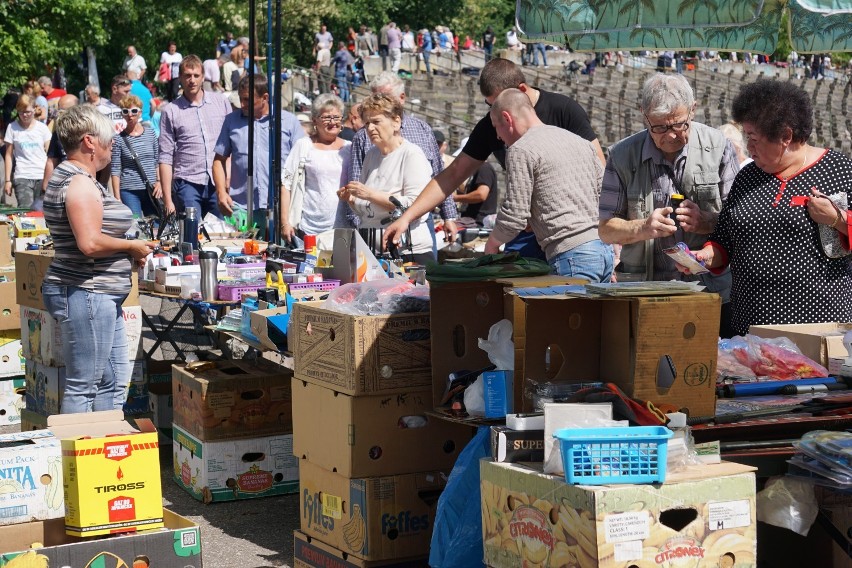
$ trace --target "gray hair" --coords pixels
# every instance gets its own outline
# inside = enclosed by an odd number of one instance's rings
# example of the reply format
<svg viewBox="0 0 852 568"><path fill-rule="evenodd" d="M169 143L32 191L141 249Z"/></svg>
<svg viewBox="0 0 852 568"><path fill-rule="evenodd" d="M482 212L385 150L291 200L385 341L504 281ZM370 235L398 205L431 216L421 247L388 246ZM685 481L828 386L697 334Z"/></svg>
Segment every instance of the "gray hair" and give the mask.
<svg viewBox="0 0 852 568"><path fill-rule="evenodd" d="M94 136L105 146L111 142L115 133L112 121L100 112L92 105L78 105L60 112L55 125L55 130L66 153L71 154L79 149L85 135L90 134Z"/></svg>
<svg viewBox="0 0 852 568"><path fill-rule="evenodd" d="M42 85L48 85L52 86L52 81L50 77L46 76L42 76L37 79L38 83Z"/></svg>
<svg viewBox="0 0 852 568"><path fill-rule="evenodd" d="M337 96L331 93L327 93L319 96L313 101L311 109L311 119L314 120L318 119L326 109L333 108L339 112L342 118L345 112L345 103Z"/></svg>
<svg viewBox="0 0 852 568"><path fill-rule="evenodd" d="M730 123L726 123L717 128L732 144L736 149L741 151L745 149L745 145L741 130L734 124Z"/></svg>
<svg viewBox="0 0 852 568"><path fill-rule="evenodd" d="M100 89L98 85L91 83L90 83L85 87L85 91L88 92L92 93L96 95L100 95Z"/></svg>
<svg viewBox="0 0 852 568"><path fill-rule="evenodd" d="M405 85L402 79L395 73L391 71L384 71L379 74L370 82L369 87L373 93L382 92L398 98L404 94L405 90Z"/></svg>
<svg viewBox="0 0 852 568"><path fill-rule="evenodd" d="M675 74L654 73L644 83L641 95L641 103L643 112L649 116L666 116L671 114L679 108L684 107L691 111L695 102L693 91L688 81L683 75Z"/></svg>

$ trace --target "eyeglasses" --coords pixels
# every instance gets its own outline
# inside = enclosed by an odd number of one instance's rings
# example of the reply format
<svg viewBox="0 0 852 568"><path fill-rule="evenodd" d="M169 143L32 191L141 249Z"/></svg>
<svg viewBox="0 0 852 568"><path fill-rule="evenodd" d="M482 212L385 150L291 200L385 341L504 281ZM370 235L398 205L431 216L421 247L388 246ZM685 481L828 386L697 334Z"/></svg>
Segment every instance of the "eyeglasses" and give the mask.
<svg viewBox="0 0 852 568"><path fill-rule="evenodd" d="M133 83L129 80L125 79L125 80L118 81L113 84L116 86L127 86L132 84Z"/></svg>
<svg viewBox="0 0 852 568"><path fill-rule="evenodd" d="M18 114L23 116L26 115L30 115L34 114L34 110L27 110L25 111L18 112L20 113Z"/></svg>
<svg viewBox="0 0 852 568"><path fill-rule="evenodd" d="M138 108L122 108L121 111L122 115L132 115L134 116L140 113L142 111Z"/></svg>
<svg viewBox="0 0 852 568"><path fill-rule="evenodd" d="M692 116L691 111L687 121L666 125L652 125L649 117L643 113L648 123L650 132L657 134L664 134L671 130L674 132L683 132L689 129Z"/></svg>
<svg viewBox="0 0 852 568"><path fill-rule="evenodd" d="M341 122L342 118L342 116L336 115L323 115L318 118L324 123L337 123Z"/></svg>

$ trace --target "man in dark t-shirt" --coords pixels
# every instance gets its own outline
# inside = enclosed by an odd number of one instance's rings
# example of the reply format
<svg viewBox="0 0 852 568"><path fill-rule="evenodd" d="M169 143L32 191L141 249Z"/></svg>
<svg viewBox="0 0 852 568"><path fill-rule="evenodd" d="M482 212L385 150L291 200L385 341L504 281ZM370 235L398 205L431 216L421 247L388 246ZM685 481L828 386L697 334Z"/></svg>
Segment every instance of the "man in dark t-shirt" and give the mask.
<svg viewBox="0 0 852 568"><path fill-rule="evenodd" d="M517 88L528 95L538 118L546 124L563 128L591 142L595 148L601 163L606 164L603 152L584 109L574 100L566 96L533 88L526 84L524 75L520 68L509 60L497 58L487 62L480 75L480 89L489 106L502 91L508 88ZM412 221L421 217L435 207L478 169L492 153L505 168L505 145L498 137L489 115L485 115L475 127L461 153L455 160L429 183L402 217L383 231L385 242L392 237L396 242ZM519 250L523 256L536 256L536 248L540 257L544 258L532 232L524 232L515 241L506 245L506 250Z"/></svg>
<svg viewBox="0 0 852 568"><path fill-rule="evenodd" d="M478 226L483 226L483 220L488 216L497 213L498 184L497 174L491 163L484 162L466 185L464 193L456 193L452 196L457 204L467 204L463 216L474 219Z"/></svg>

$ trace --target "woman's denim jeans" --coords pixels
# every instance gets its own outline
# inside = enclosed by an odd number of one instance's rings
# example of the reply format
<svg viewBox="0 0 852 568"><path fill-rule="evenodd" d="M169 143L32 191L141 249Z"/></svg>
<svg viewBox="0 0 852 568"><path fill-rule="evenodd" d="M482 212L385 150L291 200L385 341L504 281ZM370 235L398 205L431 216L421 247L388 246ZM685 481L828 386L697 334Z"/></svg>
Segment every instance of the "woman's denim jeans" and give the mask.
<svg viewBox="0 0 852 568"><path fill-rule="evenodd" d="M557 255L548 261L554 273L562 276L578 278L584 278L594 283L601 282L610 282L613 270L614 256L612 247L598 240L593 240Z"/></svg>
<svg viewBox="0 0 852 568"><path fill-rule="evenodd" d="M66 366L66 378L60 411L64 414L121 409L126 399L131 372L124 318L121 304L127 296L92 292L78 287L44 284L42 288L45 305L49 314L59 322L62 342L62 352Z"/></svg>

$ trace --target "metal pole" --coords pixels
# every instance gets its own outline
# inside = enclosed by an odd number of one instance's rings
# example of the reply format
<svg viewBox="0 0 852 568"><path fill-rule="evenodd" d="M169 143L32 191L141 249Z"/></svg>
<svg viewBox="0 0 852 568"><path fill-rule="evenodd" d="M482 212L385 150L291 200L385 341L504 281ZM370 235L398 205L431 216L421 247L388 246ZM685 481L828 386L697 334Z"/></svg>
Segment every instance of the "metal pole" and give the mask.
<svg viewBox="0 0 852 568"><path fill-rule="evenodd" d="M248 61L249 65L248 74L249 79L248 100L248 154L247 177L247 225L249 230L253 227L254 195L254 142L255 138L254 127L254 107L255 93L254 89L256 42L256 0L249 0L249 48Z"/></svg>
<svg viewBox="0 0 852 568"><path fill-rule="evenodd" d="M272 119L275 115L277 104L278 83L273 79L274 75L273 68L274 55L273 4L272 0L267 0L267 41L266 45L268 90L269 98L269 124L272 124ZM265 165L270 173L267 177L270 185L267 192L267 212L264 219L258 219L257 223L263 223L266 230L266 234L268 242L276 242L270 226L269 208L273 206L272 193L273 181L271 175L273 164L273 140L274 132L269 127L269 138L267 142L267 162Z"/></svg>
<svg viewBox="0 0 852 568"><path fill-rule="evenodd" d="M274 80L269 83L274 86L275 97L272 111L274 120L270 129L271 159L271 170L269 174L269 188L268 205L271 209L272 214L267 214L267 232L270 242L276 243L280 240L278 219L281 178L280 180L282 150L281 127L283 106L282 99L281 77L282 65L281 42L281 21L282 15L281 0L275 0L275 5L274 62Z"/></svg>

